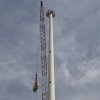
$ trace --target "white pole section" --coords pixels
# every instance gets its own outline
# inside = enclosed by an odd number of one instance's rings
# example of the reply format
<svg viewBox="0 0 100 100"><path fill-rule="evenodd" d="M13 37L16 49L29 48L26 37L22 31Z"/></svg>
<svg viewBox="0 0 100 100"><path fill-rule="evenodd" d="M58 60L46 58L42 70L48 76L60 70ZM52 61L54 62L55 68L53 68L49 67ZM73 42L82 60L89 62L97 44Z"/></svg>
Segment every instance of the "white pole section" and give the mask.
<svg viewBox="0 0 100 100"><path fill-rule="evenodd" d="M55 100L55 84L54 71L54 48L53 35L53 17L55 17L55 13L51 10L50 9L47 13L47 17L49 18L49 58L48 62L49 60L48 69L48 100Z"/></svg>

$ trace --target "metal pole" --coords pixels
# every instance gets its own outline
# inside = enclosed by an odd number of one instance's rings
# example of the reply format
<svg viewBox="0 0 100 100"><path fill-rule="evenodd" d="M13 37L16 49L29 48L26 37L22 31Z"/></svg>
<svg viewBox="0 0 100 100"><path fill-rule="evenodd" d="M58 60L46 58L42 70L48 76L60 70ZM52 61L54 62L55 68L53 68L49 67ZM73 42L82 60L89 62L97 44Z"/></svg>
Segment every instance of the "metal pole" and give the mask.
<svg viewBox="0 0 100 100"><path fill-rule="evenodd" d="M47 17L49 18L49 58L48 71L48 100L55 100L55 85L54 72L54 48L53 35L53 17L55 17L55 13L51 10L50 9L47 13Z"/></svg>

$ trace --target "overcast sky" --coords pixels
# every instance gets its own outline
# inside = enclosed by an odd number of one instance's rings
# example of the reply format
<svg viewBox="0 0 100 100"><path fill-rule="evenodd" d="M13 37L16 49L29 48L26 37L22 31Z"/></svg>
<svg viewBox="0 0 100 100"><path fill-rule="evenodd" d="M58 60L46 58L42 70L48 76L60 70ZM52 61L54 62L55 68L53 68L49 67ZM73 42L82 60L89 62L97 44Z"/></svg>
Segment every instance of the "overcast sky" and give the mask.
<svg viewBox="0 0 100 100"><path fill-rule="evenodd" d="M56 12L56 16L54 19L54 29L55 49L55 69L56 91L56 100L100 100L100 0L48 0L44 0L44 4L45 10L52 9ZM0 0L0 100L36 100L36 96L32 93L32 86L34 81L37 63L37 52L39 36L39 18L40 0ZM42 100L41 97L41 67L39 62L38 73L40 85L38 96L38 100ZM46 27L48 27L48 18L46 18ZM48 29L45 30L48 36Z"/></svg>

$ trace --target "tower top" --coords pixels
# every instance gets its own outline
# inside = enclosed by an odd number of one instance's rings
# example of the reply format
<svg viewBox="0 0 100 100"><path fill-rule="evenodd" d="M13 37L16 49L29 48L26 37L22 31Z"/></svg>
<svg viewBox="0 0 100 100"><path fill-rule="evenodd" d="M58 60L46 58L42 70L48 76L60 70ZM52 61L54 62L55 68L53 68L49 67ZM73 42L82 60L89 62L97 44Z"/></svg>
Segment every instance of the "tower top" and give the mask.
<svg viewBox="0 0 100 100"><path fill-rule="evenodd" d="M43 6L43 1L41 0L41 6Z"/></svg>
<svg viewBox="0 0 100 100"><path fill-rule="evenodd" d="M46 14L48 18L50 15L51 13L54 18L55 16L55 12L52 10L48 10Z"/></svg>

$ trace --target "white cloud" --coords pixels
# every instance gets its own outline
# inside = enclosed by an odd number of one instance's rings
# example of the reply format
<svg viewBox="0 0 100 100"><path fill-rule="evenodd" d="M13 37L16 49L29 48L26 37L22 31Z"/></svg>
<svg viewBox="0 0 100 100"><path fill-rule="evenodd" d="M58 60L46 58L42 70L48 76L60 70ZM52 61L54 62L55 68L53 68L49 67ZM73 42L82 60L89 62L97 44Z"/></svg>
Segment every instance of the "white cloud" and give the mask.
<svg viewBox="0 0 100 100"><path fill-rule="evenodd" d="M69 69L68 70L67 65L65 67L64 65L62 69L63 73L62 71L63 76L66 80L66 84L73 87L80 86L78 87L83 87L87 85L88 84L96 83L100 82L99 80L100 74L100 63L99 59L94 59L90 61L83 61L78 67L79 70L77 71L80 71L76 73L80 73L83 74L77 77L78 76L72 76Z"/></svg>

